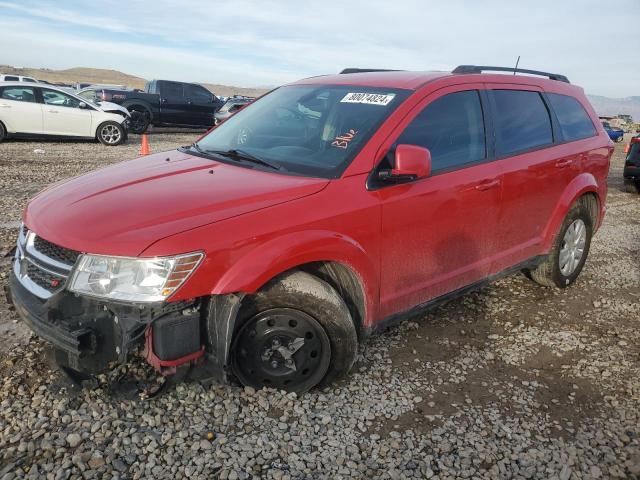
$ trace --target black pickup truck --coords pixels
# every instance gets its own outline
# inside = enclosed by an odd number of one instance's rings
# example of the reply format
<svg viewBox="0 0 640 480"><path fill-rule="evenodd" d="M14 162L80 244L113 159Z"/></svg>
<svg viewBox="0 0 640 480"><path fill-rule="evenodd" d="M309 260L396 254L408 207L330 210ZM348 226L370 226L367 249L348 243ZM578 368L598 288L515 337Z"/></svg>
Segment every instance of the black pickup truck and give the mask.
<svg viewBox="0 0 640 480"><path fill-rule="evenodd" d="M161 80L154 80L147 82L144 90L115 88L96 86L89 87L79 91L78 95L90 101L106 101L119 104L127 108L131 115L129 131L138 134L144 133L150 125L159 126L174 126L209 127L214 125L214 114L224 103L210 91L200 85L189 83Z"/></svg>

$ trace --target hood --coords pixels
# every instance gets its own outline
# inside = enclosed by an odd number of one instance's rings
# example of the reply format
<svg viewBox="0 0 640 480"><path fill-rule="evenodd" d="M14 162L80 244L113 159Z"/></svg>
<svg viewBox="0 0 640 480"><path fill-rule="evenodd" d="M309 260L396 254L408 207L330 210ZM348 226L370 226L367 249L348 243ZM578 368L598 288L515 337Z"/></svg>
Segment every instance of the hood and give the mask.
<svg viewBox="0 0 640 480"><path fill-rule="evenodd" d="M126 108L113 102L99 101L97 103L99 108L103 111L108 112L114 112L121 113L130 118L130 114Z"/></svg>
<svg viewBox="0 0 640 480"><path fill-rule="evenodd" d="M40 193L28 205L23 218L26 226L40 236L53 243L82 252L126 256L137 256L153 243L165 237L201 226L317 193L327 185L329 180L285 175L231 165L173 150L117 164L52 186Z"/></svg>

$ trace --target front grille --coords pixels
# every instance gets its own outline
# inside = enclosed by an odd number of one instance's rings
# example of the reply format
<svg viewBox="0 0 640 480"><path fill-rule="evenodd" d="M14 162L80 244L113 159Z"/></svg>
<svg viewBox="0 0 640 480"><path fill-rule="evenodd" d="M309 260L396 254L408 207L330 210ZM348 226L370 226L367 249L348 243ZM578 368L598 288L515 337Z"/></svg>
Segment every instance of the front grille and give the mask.
<svg viewBox="0 0 640 480"><path fill-rule="evenodd" d="M14 273L23 286L33 294L42 299L47 299L64 288L67 280L80 254L79 252L59 246L39 237L32 231L23 226L19 235L13 269Z"/></svg>
<svg viewBox="0 0 640 480"><path fill-rule="evenodd" d="M36 284L42 288L50 292L56 292L65 281L65 277L60 275L56 275L42 269L32 263L28 263L27 268L27 276Z"/></svg>
<svg viewBox="0 0 640 480"><path fill-rule="evenodd" d="M45 256L71 266L73 266L80 254L79 252L56 245L38 236L36 236L34 240L34 248L40 253Z"/></svg>

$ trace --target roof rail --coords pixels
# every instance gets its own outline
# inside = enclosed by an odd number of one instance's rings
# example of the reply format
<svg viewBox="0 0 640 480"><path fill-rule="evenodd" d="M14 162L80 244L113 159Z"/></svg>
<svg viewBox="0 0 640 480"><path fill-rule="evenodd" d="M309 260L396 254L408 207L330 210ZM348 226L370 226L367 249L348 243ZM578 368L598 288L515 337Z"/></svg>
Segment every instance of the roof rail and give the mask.
<svg viewBox="0 0 640 480"><path fill-rule="evenodd" d="M552 73L534 70L506 67L487 66L465 65L460 65L453 70L452 73L457 74L466 74L481 73L484 71L494 71L507 72L520 73L543 76L553 80L570 83L566 76L559 74Z"/></svg>
<svg viewBox="0 0 640 480"><path fill-rule="evenodd" d="M386 69L379 69L357 68L345 68L340 72L338 73L343 74L361 73L376 72L383 72L398 71L400 70Z"/></svg>

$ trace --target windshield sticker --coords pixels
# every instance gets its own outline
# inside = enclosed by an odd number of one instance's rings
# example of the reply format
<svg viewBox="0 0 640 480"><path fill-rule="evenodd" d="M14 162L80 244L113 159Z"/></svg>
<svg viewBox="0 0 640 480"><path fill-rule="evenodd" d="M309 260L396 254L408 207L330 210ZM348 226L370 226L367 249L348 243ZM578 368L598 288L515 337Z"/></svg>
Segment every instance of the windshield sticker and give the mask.
<svg viewBox="0 0 640 480"><path fill-rule="evenodd" d="M396 94L379 94L360 92L355 92L351 93L347 93L340 103L356 103L365 104L386 106L392 101Z"/></svg>
<svg viewBox="0 0 640 480"><path fill-rule="evenodd" d="M334 141L330 144L334 147L345 149L349 146L349 144L358 133L355 129L350 129L348 132L335 137Z"/></svg>

